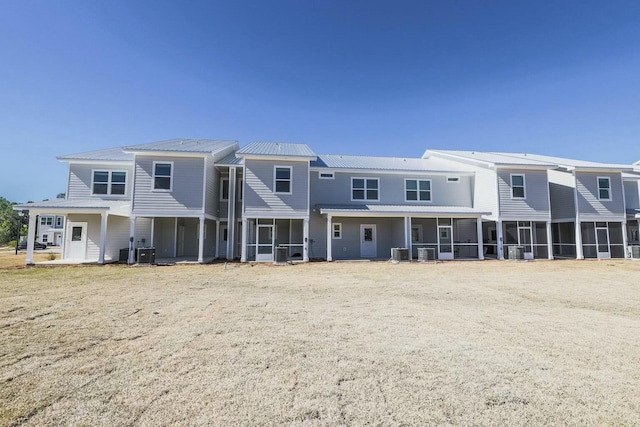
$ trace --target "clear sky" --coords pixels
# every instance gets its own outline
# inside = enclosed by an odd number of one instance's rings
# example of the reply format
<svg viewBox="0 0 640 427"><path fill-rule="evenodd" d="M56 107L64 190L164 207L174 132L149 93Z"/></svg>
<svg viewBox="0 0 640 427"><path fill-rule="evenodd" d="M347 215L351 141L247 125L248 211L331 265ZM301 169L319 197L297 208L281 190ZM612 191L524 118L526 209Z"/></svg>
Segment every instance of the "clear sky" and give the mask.
<svg viewBox="0 0 640 427"><path fill-rule="evenodd" d="M4 0L0 9L0 145L3 161L0 170L0 196L19 202L49 199L66 190L66 166L54 158L59 155L179 137L234 139L242 146L254 141L303 142L319 153L420 157L426 148L527 152L627 164L640 159L640 1L398 1L232 0L228 1Z"/></svg>

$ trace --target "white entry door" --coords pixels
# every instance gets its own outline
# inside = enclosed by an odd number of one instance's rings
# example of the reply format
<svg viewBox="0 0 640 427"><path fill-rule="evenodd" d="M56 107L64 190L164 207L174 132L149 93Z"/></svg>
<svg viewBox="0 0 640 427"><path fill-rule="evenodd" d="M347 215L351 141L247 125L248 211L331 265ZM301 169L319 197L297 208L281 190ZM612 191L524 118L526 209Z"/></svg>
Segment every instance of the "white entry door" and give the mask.
<svg viewBox="0 0 640 427"><path fill-rule="evenodd" d="M256 261L261 261L272 262L274 259L274 250L273 246L274 240L274 232L273 234L274 226L270 225L259 224L257 227L257 240Z"/></svg>
<svg viewBox="0 0 640 427"><path fill-rule="evenodd" d="M68 222L67 227L66 250L66 259L85 259L86 255L87 241L87 222Z"/></svg>
<svg viewBox="0 0 640 427"><path fill-rule="evenodd" d="M376 225L372 224L361 224L360 229L361 253L361 258L377 258L377 238Z"/></svg>
<svg viewBox="0 0 640 427"><path fill-rule="evenodd" d="M452 235L452 226L438 226L438 246L439 248L438 259L445 260L453 260L454 258L453 246Z"/></svg>
<svg viewBox="0 0 640 427"><path fill-rule="evenodd" d="M601 226L596 226L596 234L597 256L598 259L609 259L611 258L609 242L609 234L607 226L599 227Z"/></svg>

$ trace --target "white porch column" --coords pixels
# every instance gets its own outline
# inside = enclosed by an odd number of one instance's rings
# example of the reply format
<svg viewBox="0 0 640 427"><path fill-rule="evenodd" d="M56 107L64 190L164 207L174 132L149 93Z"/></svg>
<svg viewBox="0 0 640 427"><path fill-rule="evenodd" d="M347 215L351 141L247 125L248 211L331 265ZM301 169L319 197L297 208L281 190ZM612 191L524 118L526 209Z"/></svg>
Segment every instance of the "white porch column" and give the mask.
<svg viewBox="0 0 640 427"><path fill-rule="evenodd" d="M484 260L483 236L482 229L482 218L478 216L477 221L477 235L478 245L477 249L478 253L478 259L480 260Z"/></svg>
<svg viewBox="0 0 640 427"><path fill-rule="evenodd" d="M174 258L177 257L178 234L178 217L175 217L174 224L174 241L173 256Z"/></svg>
<svg viewBox="0 0 640 427"><path fill-rule="evenodd" d="M241 256L241 262L246 262L247 260L247 234L248 230L247 223L248 223L247 219L243 217L242 220L242 235Z"/></svg>
<svg viewBox="0 0 640 427"><path fill-rule="evenodd" d="M37 219L37 215L30 213L29 218L28 232L27 239L27 250L25 264L28 265L33 265L33 256L34 244L36 228ZM19 242L15 243L18 244Z"/></svg>
<svg viewBox="0 0 640 427"><path fill-rule="evenodd" d="M502 221L500 220L496 222L497 240L497 251L498 259L503 260L504 260L503 241L503 232Z"/></svg>
<svg viewBox="0 0 640 427"><path fill-rule="evenodd" d="M579 259L584 259L582 243L581 228L581 222L576 217L575 226L575 234L576 254L576 258Z"/></svg>
<svg viewBox="0 0 640 427"><path fill-rule="evenodd" d="M548 244L547 242L548 248L548 259L551 259L550 260L554 259L553 251L552 230L551 222L549 220L546 224L547 238Z"/></svg>
<svg viewBox="0 0 640 427"><path fill-rule="evenodd" d="M102 211L101 216L101 225L100 234L99 247L99 251L98 264L104 264L105 258L106 239L107 227L108 217L108 213Z"/></svg>
<svg viewBox="0 0 640 427"><path fill-rule="evenodd" d="M236 223L235 218L236 196L236 167L229 167L229 185L227 225L228 234L227 245L227 260L233 260L235 255L235 233Z"/></svg>
<svg viewBox="0 0 640 427"><path fill-rule="evenodd" d="M128 264L134 264L135 262L135 244L134 246L135 238L136 217L131 215L130 219L130 230L129 237L130 235L129 249L129 253Z"/></svg>
<svg viewBox="0 0 640 427"><path fill-rule="evenodd" d="M627 224L626 220L622 222L622 234L623 242L624 258L627 258L628 253L627 228Z"/></svg>
<svg viewBox="0 0 640 427"><path fill-rule="evenodd" d="M154 243L155 225L155 217L152 217L151 224L151 231L149 247L154 247Z"/></svg>
<svg viewBox="0 0 640 427"><path fill-rule="evenodd" d="M332 242L333 238L332 221L332 216L328 214L327 215L327 224L326 237L327 241L326 246L326 257L327 261L332 261Z"/></svg>
<svg viewBox="0 0 640 427"><path fill-rule="evenodd" d="M215 258L218 258L219 256L219 249L220 235L219 237L220 231L220 221L218 220L216 220L216 229L215 233L216 237L215 248Z"/></svg>
<svg viewBox="0 0 640 427"><path fill-rule="evenodd" d="M200 263L204 263L204 245L205 235L204 231L205 227L205 220L204 216L200 216L199 221L199 239L198 258L198 262Z"/></svg>
<svg viewBox="0 0 640 427"><path fill-rule="evenodd" d="M405 246L408 250L408 260L411 261L412 257L412 247L411 224L411 217L405 215L404 220L404 228Z"/></svg>
<svg viewBox="0 0 640 427"><path fill-rule="evenodd" d="M303 242L303 261L308 262L309 260L309 255L308 251L309 243L309 220L310 219L306 218L303 221L303 234L304 238Z"/></svg>

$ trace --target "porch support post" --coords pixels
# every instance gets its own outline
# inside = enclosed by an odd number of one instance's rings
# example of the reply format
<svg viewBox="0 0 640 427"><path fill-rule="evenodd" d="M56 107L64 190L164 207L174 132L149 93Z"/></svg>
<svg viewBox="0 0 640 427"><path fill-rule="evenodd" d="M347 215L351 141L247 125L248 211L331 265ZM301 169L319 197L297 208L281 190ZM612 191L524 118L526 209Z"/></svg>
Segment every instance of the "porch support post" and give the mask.
<svg viewBox="0 0 640 427"><path fill-rule="evenodd" d="M228 204L227 227L228 232L227 247L227 260L233 260L235 255L235 233L236 223L235 218L236 196L236 167L229 167L229 187Z"/></svg>
<svg viewBox="0 0 640 427"><path fill-rule="evenodd" d="M241 262L246 262L247 260L247 231L248 233L247 226L248 222L246 218L243 217L242 220L242 231L241 229L242 234L241 255Z"/></svg>
<svg viewBox="0 0 640 427"><path fill-rule="evenodd" d="M176 258L177 256L177 249L178 241L177 243L178 235L177 233L178 229L178 217L175 217L174 224L174 240L173 257Z"/></svg>
<svg viewBox="0 0 640 427"><path fill-rule="evenodd" d="M150 246L148 246L154 248L154 243L155 225L155 217L152 217L151 220L151 229L150 242Z"/></svg>
<svg viewBox="0 0 640 427"><path fill-rule="evenodd" d="M504 260L503 241L503 229L502 224L503 224L501 220L496 221L497 241L497 251L498 259L503 260Z"/></svg>
<svg viewBox="0 0 640 427"><path fill-rule="evenodd" d="M219 249L220 235L219 237L220 231L220 220L216 220L216 230L215 234L216 238L215 247L215 258L218 258L219 256Z"/></svg>
<svg viewBox="0 0 640 427"><path fill-rule="evenodd" d="M103 211L101 214L101 225L100 234L99 247L99 251L98 264L104 264L105 260L106 236L107 231L108 213Z"/></svg>
<svg viewBox="0 0 640 427"><path fill-rule="evenodd" d="M333 235L332 228L332 216L329 214L327 214L327 224L326 237L327 241L326 246L326 257L327 261L332 261L332 240Z"/></svg>
<svg viewBox="0 0 640 427"><path fill-rule="evenodd" d="M309 220L310 219L306 218L303 221L303 234L304 238L303 242L303 261L308 263L309 259L309 255L308 251L309 245Z"/></svg>
<svg viewBox="0 0 640 427"><path fill-rule="evenodd" d="M204 263L204 241L205 235L204 231L205 227L205 218L204 216L200 216L199 221L199 239L198 258L198 262L200 263Z"/></svg>
<svg viewBox="0 0 640 427"><path fill-rule="evenodd" d="M547 237L548 255L548 259L552 260L553 259L554 259L553 251L552 230L551 222L547 221L546 225Z"/></svg>
<svg viewBox="0 0 640 427"><path fill-rule="evenodd" d="M28 265L33 265L33 256L34 244L36 228L37 219L37 215L30 213L29 217L29 221L27 239L27 250L25 264ZM15 243L18 244L19 242Z"/></svg>
<svg viewBox="0 0 640 427"><path fill-rule="evenodd" d="M480 260L484 260L483 236L482 229L482 218L478 217L476 222L478 247L477 245L478 259Z"/></svg>
<svg viewBox="0 0 640 427"><path fill-rule="evenodd" d="M135 246L134 248L135 237L136 217L131 215L130 220L130 230L129 235L130 239L129 246L129 251L128 264L134 264L135 262Z"/></svg>
<svg viewBox="0 0 640 427"><path fill-rule="evenodd" d="M622 222L622 234L623 242L624 258L627 258L628 252L627 230L627 224L626 220Z"/></svg>
<svg viewBox="0 0 640 427"><path fill-rule="evenodd" d="M411 261L412 259L412 255L411 222L411 217L405 215L404 220L404 228L405 246L408 250L408 260Z"/></svg>
<svg viewBox="0 0 640 427"><path fill-rule="evenodd" d="M584 259L582 243L581 228L581 223L578 218L576 218L575 225L575 235L576 255L576 259Z"/></svg>

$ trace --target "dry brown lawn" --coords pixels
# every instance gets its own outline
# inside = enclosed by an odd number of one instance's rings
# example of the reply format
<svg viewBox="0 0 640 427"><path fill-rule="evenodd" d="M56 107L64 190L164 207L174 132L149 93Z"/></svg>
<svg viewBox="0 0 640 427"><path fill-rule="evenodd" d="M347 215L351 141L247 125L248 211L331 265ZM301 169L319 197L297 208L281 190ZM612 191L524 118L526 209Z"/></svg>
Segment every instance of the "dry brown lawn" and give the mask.
<svg viewBox="0 0 640 427"><path fill-rule="evenodd" d="M484 262L425 264L351 263L315 263L287 266L224 264L162 267L111 266L2 269L0 273L0 425L510 425L640 425L640 263L629 261Z"/></svg>

